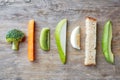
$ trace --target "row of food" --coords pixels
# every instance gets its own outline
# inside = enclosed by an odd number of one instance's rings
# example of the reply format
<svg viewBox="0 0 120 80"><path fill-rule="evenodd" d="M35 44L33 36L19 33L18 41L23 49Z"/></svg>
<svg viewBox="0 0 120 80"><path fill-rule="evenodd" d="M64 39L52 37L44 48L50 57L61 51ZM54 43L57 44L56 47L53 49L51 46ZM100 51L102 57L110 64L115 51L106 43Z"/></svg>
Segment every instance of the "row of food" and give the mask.
<svg viewBox="0 0 120 80"><path fill-rule="evenodd" d="M96 19L91 17L87 17L85 23L86 32L85 47L85 56L84 65L96 65L96 41L97 37L96 35L97 25L97 21ZM57 25L55 31L55 38L56 44L61 61L64 65L66 62L66 55L67 57L66 50L66 43L67 25L67 19L62 19ZM113 54L111 50L112 30L112 25L111 21L107 21L104 26L104 28L102 36L102 47L103 53L107 62L113 64L114 64L114 58ZM35 41L34 43L35 37L35 22L34 20L30 20L28 24L28 57L29 61L34 61L35 59ZM6 41L10 43L12 43L12 49L17 51L19 48L19 43L23 40L25 36L23 32L19 30L15 29L11 30L6 34ZM48 28L43 28L40 35L39 42L41 49L46 51L50 50L50 29ZM70 40L72 47L76 49L80 49L80 40L81 36L80 31L81 30L79 26L76 26L71 33Z"/></svg>

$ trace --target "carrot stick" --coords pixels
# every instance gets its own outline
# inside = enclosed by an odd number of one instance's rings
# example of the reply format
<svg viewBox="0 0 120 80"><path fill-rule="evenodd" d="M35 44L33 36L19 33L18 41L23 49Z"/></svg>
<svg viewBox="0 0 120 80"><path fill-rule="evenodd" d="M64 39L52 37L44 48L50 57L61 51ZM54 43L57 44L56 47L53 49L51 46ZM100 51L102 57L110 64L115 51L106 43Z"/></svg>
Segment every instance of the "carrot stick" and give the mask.
<svg viewBox="0 0 120 80"><path fill-rule="evenodd" d="M30 20L28 24L28 60L30 61L34 61L35 57L34 50L34 36L35 32L34 31L34 27L35 23L34 20Z"/></svg>

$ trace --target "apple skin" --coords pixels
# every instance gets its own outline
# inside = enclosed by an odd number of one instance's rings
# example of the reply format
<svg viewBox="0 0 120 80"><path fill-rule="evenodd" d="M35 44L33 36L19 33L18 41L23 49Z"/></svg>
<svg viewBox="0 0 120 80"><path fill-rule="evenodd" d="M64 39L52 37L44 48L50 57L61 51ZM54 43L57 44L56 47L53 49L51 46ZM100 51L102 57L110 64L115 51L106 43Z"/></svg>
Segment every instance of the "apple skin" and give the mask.
<svg viewBox="0 0 120 80"><path fill-rule="evenodd" d="M39 41L41 49L47 51L50 49L50 37L49 39L50 35L50 29L48 28L43 28L41 32L40 38Z"/></svg>
<svg viewBox="0 0 120 80"><path fill-rule="evenodd" d="M65 40L65 44L62 47L61 38L60 37L61 37L61 34L62 34L61 31L64 26L67 29L67 19L64 19L62 20L57 25L55 30L55 41L56 41L57 49L58 49L59 54L61 61L64 64L66 63L66 38L64 39ZM62 36L66 37L66 31L65 34L63 35ZM63 48L63 47L65 47ZM62 38L63 39L63 38ZM65 48L65 49L64 48Z"/></svg>

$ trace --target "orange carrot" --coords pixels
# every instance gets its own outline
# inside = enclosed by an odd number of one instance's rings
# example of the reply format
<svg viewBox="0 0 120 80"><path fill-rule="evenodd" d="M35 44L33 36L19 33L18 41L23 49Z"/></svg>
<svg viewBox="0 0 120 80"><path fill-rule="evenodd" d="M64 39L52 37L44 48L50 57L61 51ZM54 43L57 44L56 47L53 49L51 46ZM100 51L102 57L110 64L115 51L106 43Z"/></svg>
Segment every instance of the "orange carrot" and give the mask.
<svg viewBox="0 0 120 80"><path fill-rule="evenodd" d="M34 31L34 27L35 23L34 20L30 20L28 24L28 60L30 61L34 61L35 57L34 50L34 36L35 32Z"/></svg>

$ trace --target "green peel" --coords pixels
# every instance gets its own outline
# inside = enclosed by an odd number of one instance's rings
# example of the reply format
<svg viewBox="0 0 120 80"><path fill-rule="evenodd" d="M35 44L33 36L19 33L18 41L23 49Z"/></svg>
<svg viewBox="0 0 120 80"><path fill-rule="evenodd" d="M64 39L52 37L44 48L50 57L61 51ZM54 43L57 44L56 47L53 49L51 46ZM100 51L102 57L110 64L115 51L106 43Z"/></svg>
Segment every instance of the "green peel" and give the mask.
<svg viewBox="0 0 120 80"><path fill-rule="evenodd" d="M61 61L64 64L66 63L66 28L67 28L67 19L64 19L62 20L57 25L55 30L55 40L56 40L57 49L58 49L59 54ZM61 36L63 36L63 38ZM62 34L65 33L65 34ZM63 31L62 30L63 30ZM65 39L64 39L65 38Z"/></svg>
<svg viewBox="0 0 120 80"><path fill-rule="evenodd" d="M104 26L104 28L102 40L102 47L103 53L105 58L108 63L114 64L114 56L111 50L111 46L112 34L112 25L111 21L108 21Z"/></svg>
<svg viewBox="0 0 120 80"><path fill-rule="evenodd" d="M48 51L50 48L50 29L48 28L43 28L41 32L40 38L39 42L40 40L40 45L42 50L44 50Z"/></svg>

